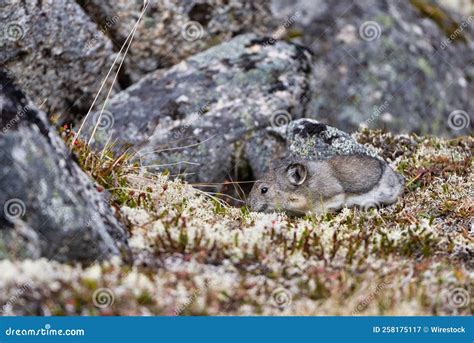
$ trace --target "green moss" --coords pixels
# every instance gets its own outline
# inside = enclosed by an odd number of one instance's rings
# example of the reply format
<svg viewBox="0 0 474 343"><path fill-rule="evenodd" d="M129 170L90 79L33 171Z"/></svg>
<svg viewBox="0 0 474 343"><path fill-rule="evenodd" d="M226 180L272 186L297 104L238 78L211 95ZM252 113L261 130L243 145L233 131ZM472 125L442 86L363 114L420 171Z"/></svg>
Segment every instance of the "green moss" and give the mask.
<svg viewBox="0 0 474 343"><path fill-rule="evenodd" d="M84 278L83 280L82 278L82 283L87 289L94 290L98 288L98 285L96 280L88 278Z"/></svg>
<svg viewBox="0 0 474 343"><path fill-rule="evenodd" d="M430 77L433 76L434 72L429 63L426 59L420 57L420 58L417 59L417 64L424 74Z"/></svg>
<svg viewBox="0 0 474 343"><path fill-rule="evenodd" d="M146 291L144 291L137 297L136 301L140 304L147 306L148 305L153 305L155 302L154 298L151 294Z"/></svg>
<svg viewBox="0 0 474 343"><path fill-rule="evenodd" d="M218 215L224 215L226 212L226 207L221 201L216 199L213 199L211 200L214 205L214 213Z"/></svg>
<svg viewBox="0 0 474 343"><path fill-rule="evenodd" d="M293 40L299 38L303 36L303 32L302 34L301 30L295 29L289 29L287 32L286 36L288 40Z"/></svg>
<svg viewBox="0 0 474 343"><path fill-rule="evenodd" d="M379 23L385 28L390 28L393 24L393 18L387 15L379 15L374 18L374 20L378 23Z"/></svg>

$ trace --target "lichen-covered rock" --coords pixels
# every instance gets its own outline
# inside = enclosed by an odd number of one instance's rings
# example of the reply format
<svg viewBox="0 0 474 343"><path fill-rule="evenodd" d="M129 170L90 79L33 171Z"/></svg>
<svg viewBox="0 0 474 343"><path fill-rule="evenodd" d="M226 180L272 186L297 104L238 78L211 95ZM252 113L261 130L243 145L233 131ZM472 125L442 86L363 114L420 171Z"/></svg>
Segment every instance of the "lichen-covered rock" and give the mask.
<svg viewBox="0 0 474 343"><path fill-rule="evenodd" d="M310 119L300 119L290 123L287 128L287 140L289 153L295 156L310 159L327 159L336 155L342 155L365 154L375 156L375 152L372 151L358 143L348 134L338 129Z"/></svg>
<svg viewBox="0 0 474 343"><path fill-rule="evenodd" d="M114 58L112 45L85 13L73 0L55 1L37 1L33 0L19 1L2 1L0 11L0 66L13 74L21 87L36 104L44 103L43 108L47 113L69 119L88 110Z"/></svg>
<svg viewBox="0 0 474 343"><path fill-rule="evenodd" d="M263 33L267 31L272 18L268 4L245 0L241 1L207 0L191 1L169 0L149 1L141 23L137 28L136 37L130 48L126 64L126 74L134 81L138 80L142 75L160 68L169 67L194 54L219 43L230 39L237 34L245 32ZM131 31L143 7L144 2L121 0L116 1L86 0L78 1L97 23L100 30L110 36L115 45L119 49Z"/></svg>
<svg viewBox="0 0 474 343"><path fill-rule="evenodd" d="M94 137L96 143L103 144L110 138L112 142L134 145L141 163L145 166L170 170L174 174L181 173L191 180L207 182L221 182L236 164L246 160L245 144L254 133L266 127L283 125L293 118L303 117L308 95L310 54L303 48L296 45L280 42L272 45L252 34L238 36L229 42L217 46L184 61L163 73L157 72L148 75L140 81L112 98L102 118L111 124L97 131ZM86 137L90 135L93 119L86 121ZM91 118L98 118L96 113Z"/></svg>
<svg viewBox="0 0 474 343"><path fill-rule="evenodd" d="M4 72L0 71L0 176L0 258L37 258L41 256L61 261L77 260L82 261L92 261L105 259L113 255L128 255L127 239L125 230L115 217L110 207L106 202L106 197L95 190L92 183L87 176L71 159L63 142L47 124L45 114L37 110Z"/></svg>
<svg viewBox="0 0 474 343"><path fill-rule="evenodd" d="M314 81L309 113L319 120L347 131L353 131L361 126L386 128L394 132L413 132L425 134L464 135L472 131L472 116L474 112L473 90L474 68L472 61L474 46L472 30L474 17L461 17L437 6L435 2L419 0L395 2L374 0L355 2L320 0L303 0L295 1L273 0L272 5L273 14L283 23L287 17L292 16L296 18L288 30L288 37L300 37L300 41L311 49L315 55L313 67Z"/></svg>
<svg viewBox="0 0 474 343"><path fill-rule="evenodd" d="M273 160L286 157L294 157L312 160L324 160L336 155L343 155L364 154L376 157L378 156L375 150L359 143L350 135L338 129L308 118L294 120L287 124L277 128L268 128L260 132L253 137L251 143L247 145L246 153L254 176L259 178L268 171L268 168Z"/></svg>

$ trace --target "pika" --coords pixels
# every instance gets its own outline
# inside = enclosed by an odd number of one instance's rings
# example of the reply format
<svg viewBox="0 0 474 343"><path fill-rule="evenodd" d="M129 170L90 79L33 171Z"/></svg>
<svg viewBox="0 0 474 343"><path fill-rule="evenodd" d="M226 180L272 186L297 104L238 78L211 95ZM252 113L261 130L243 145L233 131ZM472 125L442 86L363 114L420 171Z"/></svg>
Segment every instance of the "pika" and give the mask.
<svg viewBox="0 0 474 343"><path fill-rule="evenodd" d="M385 162L376 158L365 155L351 155L347 156L335 156L327 160L316 161L285 159L274 162L272 170L254 184L250 194L248 204L253 211L267 212L280 211L292 215L300 216L309 212L322 213L339 210L344 207L350 207L357 206L367 208L393 204L403 192L404 180L402 176L396 172Z"/></svg>

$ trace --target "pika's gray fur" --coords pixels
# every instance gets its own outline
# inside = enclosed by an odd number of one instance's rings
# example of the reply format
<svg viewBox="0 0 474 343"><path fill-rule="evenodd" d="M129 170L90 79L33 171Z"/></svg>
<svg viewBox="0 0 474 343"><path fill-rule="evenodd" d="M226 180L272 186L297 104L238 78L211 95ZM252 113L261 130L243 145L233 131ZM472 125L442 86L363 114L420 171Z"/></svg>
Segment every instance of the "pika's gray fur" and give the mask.
<svg viewBox="0 0 474 343"><path fill-rule="evenodd" d="M314 161L291 159L276 161L269 172L260 180L255 183L250 194L249 203L251 210L265 212L282 211L292 215L303 215L309 212L320 213L339 210L344 207L351 207L356 206L364 208L377 207L395 203L403 191L404 181L402 176L397 173L385 162L373 157L365 155L352 155L348 156L335 156L325 161Z"/></svg>

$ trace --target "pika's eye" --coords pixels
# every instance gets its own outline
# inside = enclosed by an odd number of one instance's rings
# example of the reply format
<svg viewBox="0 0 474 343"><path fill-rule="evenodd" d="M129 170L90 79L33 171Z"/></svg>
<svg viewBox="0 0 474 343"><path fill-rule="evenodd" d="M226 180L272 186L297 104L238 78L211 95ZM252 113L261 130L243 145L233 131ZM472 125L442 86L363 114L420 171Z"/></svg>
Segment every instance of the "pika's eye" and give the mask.
<svg viewBox="0 0 474 343"><path fill-rule="evenodd" d="M268 192L268 188L266 187L262 187L261 190L261 194L264 194Z"/></svg>

